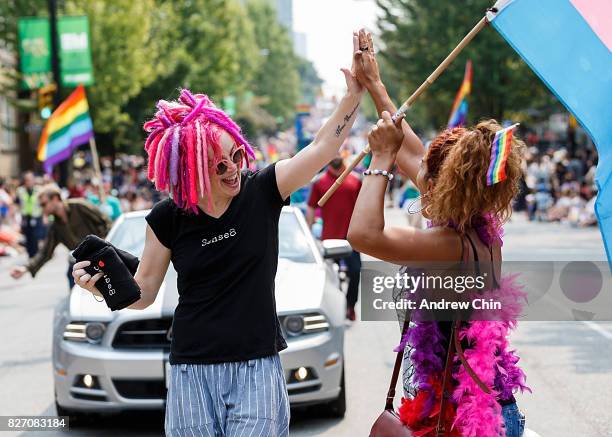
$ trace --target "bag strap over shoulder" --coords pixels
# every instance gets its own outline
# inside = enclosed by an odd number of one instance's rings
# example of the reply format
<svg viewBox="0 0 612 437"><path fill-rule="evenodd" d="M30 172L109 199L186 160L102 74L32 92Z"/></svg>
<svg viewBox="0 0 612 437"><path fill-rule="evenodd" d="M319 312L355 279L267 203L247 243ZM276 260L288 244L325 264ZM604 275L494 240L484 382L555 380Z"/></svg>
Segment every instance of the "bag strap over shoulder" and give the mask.
<svg viewBox="0 0 612 437"><path fill-rule="evenodd" d="M440 411L436 428L436 437L442 437L445 435L444 418L444 413L446 406L447 397L451 396L450 389L447 393L447 388L451 381L452 373L453 358L455 351L456 342L454 341L456 338L456 329L459 324L459 321L455 321L452 326L449 341L443 376L441 397L440 404Z"/></svg>
<svg viewBox="0 0 612 437"><path fill-rule="evenodd" d="M476 374L467 361L464 355L458 333L461 321L455 320L452 325L443 375L442 388L442 392L440 404L440 412L436 429L436 437L443 437L445 432L443 420L447 397L450 397L450 393L447 393L447 387L451 383L453 363L453 358L456 352L459 360L464 367L466 371L479 387L479 388L489 395L491 391ZM393 404L395 396L397 383L403 358L404 351L400 350L397 354L385 404L385 410L394 410ZM461 258L462 262L467 262L470 258L468 249L466 250L464 238L461 236ZM473 240L466 234L468 241L472 248L477 266L478 264L478 254ZM400 342L406 332L410 323L410 317L407 315L402 328L401 333Z"/></svg>
<svg viewBox="0 0 612 437"><path fill-rule="evenodd" d="M395 396L396 391L396 387L399 376L400 371L403 358L404 351L400 349L397 353L389 388L387 394L385 405L385 410L394 410L393 404ZM410 319L407 315L402 328L401 337L400 342L403 337L409 326Z"/></svg>

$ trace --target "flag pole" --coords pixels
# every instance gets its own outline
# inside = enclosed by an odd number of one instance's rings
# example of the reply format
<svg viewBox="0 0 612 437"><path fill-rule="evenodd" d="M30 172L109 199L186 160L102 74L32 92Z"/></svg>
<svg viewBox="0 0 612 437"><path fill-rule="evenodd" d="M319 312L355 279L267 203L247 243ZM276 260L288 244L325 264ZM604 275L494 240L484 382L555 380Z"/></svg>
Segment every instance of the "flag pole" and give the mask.
<svg viewBox="0 0 612 437"><path fill-rule="evenodd" d="M470 31L429 76L398 109L392 117L394 121L402 114L408 110L416 100L446 69L458 55L487 24L487 18L485 15ZM339 187L345 179L362 159L370 152L369 144L361 152L337 179L320 200L318 204L321 208L327 201Z"/></svg>
<svg viewBox="0 0 612 437"><path fill-rule="evenodd" d="M89 142L91 151L94 170L94 173L99 182L98 181L98 186L100 198L100 202L102 205L105 201L105 195L103 185L102 175L100 167L98 154L95 139L93 134L89 140Z"/></svg>

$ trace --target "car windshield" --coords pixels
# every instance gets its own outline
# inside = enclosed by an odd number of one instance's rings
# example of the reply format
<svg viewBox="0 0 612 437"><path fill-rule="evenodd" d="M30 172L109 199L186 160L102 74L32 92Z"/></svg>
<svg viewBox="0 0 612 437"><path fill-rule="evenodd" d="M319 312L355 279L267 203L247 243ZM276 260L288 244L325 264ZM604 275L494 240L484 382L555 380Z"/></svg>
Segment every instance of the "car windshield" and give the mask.
<svg viewBox="0 0 612 437"><path fill-rule="evenodd" d="M313 263L315 260L312 250L308 243L307 237L299 223L297 216L293 213L289 212L283 212L280 217L279 226L279 258L284 258L295 262L306 263Z"/></svg>
<svg viewBox="0 0 612 437"><path fill-rule="evenodd" d="M295 262L304 263L311 263L315 262L315 258L311 248L308 243L307 237L299 223L298 219L294 213L290 212L282 212L279 223L279 258L284 258ZM121 249L125 250L138 257L141 257L144 247L145 229L146 223L143 217L134 217L132 218L126 218L115 230L110 240L112 244Z"/></svg>

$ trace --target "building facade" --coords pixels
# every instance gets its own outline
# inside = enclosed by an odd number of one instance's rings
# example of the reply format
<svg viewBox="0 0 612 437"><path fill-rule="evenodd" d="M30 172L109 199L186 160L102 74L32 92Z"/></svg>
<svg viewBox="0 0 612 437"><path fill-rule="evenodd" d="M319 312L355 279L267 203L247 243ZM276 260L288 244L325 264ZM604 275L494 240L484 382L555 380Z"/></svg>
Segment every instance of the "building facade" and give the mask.
<svg viewBox="0 0 612 437"><path fill-rule="evenodd" d="M20 174L17 139L15 128L17 124L17 114L15 108L10 105L5 96L0 95L0 177L16 176ZM4 84L6 80L5 72L2 66L9 66L15 64L9 51L0 46L0 83Z"/></svg>

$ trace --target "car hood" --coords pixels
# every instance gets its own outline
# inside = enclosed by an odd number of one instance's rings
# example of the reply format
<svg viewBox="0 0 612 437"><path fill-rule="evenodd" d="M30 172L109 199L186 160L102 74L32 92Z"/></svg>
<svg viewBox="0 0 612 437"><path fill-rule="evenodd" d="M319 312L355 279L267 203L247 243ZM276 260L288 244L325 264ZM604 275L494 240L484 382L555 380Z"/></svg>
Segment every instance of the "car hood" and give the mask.
<svg viewBox="0 0 612 437"><path fill-rule="evenodd" d="M298 263L283 258L279 259L275 285L277 313L295 312L319 308L323 299L327 271L325 264L309 263ZM176 272L170 267L154 303L144 310L134 310L128 309L112 312L104 302L97 302L89 292L76 285L71 294L69 303L71 320L96 321L111 321L119 317L158 318L156 317L172 316L178 302L178 294L176 286Z"/></svg>
<svg viewBox="0 0 612 437"><path fill-rule="evenodd" d="M281 258L279 261L275 283L276 303L278 313L290 312L297 311L320 308L325 288L326 274L326 268L324 264L310 263L297 263Z"/></svg>

